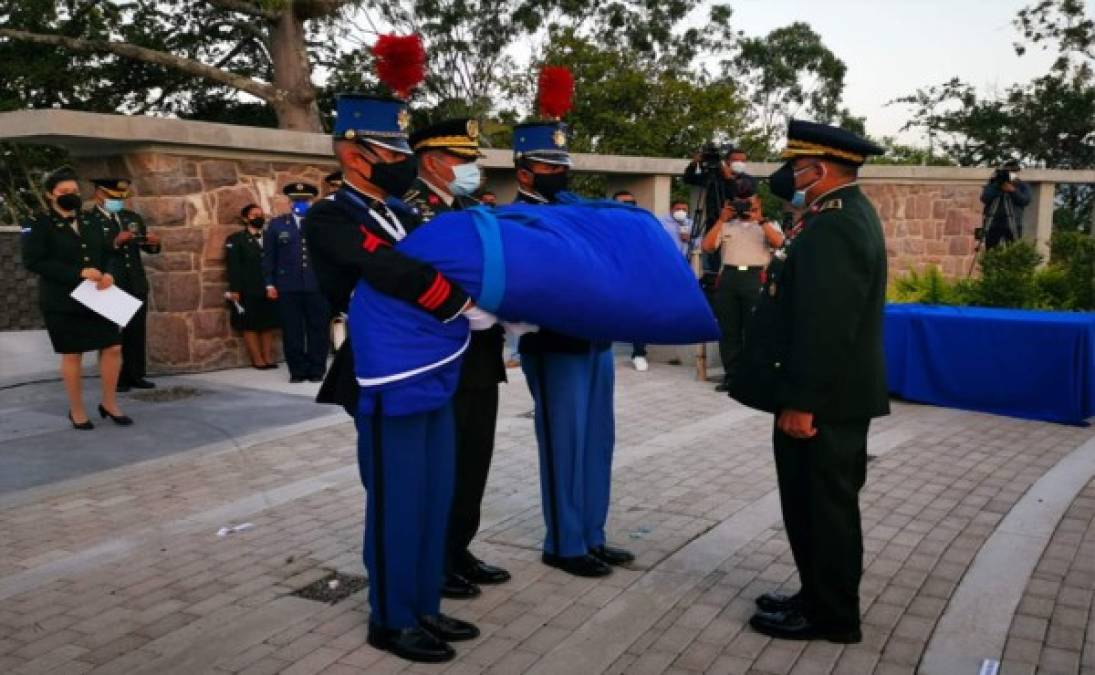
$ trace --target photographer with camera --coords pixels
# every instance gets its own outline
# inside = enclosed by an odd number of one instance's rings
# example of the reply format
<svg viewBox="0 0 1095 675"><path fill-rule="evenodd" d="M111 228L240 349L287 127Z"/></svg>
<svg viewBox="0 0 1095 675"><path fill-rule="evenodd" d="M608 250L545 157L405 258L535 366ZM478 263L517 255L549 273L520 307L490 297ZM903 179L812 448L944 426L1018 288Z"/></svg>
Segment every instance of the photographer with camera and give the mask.
<svg viewBox="0 0 1095 675"><path fill-rule="evenodd" d="M747 154L742 150L733 146L721 148L710 141L694 154L682 177L683 181L688 184L706 189L703 226L708 227L714 223L726 201L737 197L746 198L756 193L757 185L755 179L746 172ZM725 156L721 153L725 150Z"/></svg>
<svg viewBox="0 0 1095 675"><path fill-rule="evenodd" d="M754 193L746 197L731 200L721 209L715 222L703 239L702 250L706 253L721 252L721 267L716 284L713 306L722 334L719 345L720 357L724 367L724 379L715 389L720 392L728 392L736 373L742 350L744 325L758 298L762 283L762 273L771 260L772 251L781 247L785 241L782 231L775 222L764 220L759 197Z"/></svg>
<svg viewBox="0 0 1095 675"><path fill-rule="evenodd" d="M1030 203L1031 195L1029 186L1020 180L1018 174L1022 167L1017 160L1009 160L994 172L988 183L984 186L981 196L981 201L984 205L984 215L983 226L975 233L975 237L982 242L986 250L990 250L1003 243L1012 243L1022 238L1022 219L1023 209Z"/></svg>

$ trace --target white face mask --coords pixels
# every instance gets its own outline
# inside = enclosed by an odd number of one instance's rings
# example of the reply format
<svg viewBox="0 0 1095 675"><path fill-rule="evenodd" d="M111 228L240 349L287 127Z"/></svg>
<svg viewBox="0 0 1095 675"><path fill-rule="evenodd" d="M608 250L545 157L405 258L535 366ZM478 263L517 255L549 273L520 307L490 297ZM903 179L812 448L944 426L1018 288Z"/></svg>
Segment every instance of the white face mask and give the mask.
<svg viewBox="0 0 1095 675"><path fill-rule="evenodd" d="M683 210L674 210L671 215L673 219L679 223L684 223L687 219L687 211Z"/></svg>
<svg viewBox="0 0 1095 675"><path fill-rule="evenodd" d="M456 165L452 167L454 175L453 180L448 183L448 188L450 193L455 196L468 196L472 194L479 188L481 177L480 169L474 161L468 163Z"/></svg>
<svg viewBox="0 0 1095 675"><path fill-rule="evenodd" d="M733 173L737 174L741 174L745 173L746 169L746 163L742 161L734 161L730 163L730 168Z"/></svg>

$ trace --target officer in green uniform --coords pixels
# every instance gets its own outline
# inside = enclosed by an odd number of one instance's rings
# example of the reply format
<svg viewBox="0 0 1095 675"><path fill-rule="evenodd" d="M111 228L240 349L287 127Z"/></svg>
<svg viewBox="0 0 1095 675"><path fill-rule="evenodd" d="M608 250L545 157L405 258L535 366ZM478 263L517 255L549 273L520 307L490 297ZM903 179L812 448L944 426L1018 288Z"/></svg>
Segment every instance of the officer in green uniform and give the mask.
<svg viewBox="0 0 1095 675"><path fill-rule="evenodd" d="M759 611L750 622L755 630L771 637L800 640L823 639L844 644L861 641L859 595L863 549L858 494L866 478L867 438L870 419L889 414L882 336L887 267L883 230L876 211L857 185L858 170L869 155L882 154L882 148L843 129L796 120L790 123L784 165L769 178L772 192L808 213L787 248L785 260L769 274L746 341L747 357L762 363L750 386L769 386L767 408L778 414L774 434L775 458L785 527L802 584L796 596L763 595L757 600Z"/></svg>
<svg viewBox="0 0 1095 675"><path fill-rule="evenodd" d="M448 598L470 598L480 594L479 584L499 584L512 577L506 570L483 562L470 552L469 547L479 528L482 502L493 452L499 399L499 383L507 381L503 358L504 332L499 324L484 330L472 331L469 347L464 355L459 384L453 402L456 433L455 486L447 534L445 582L441 594ZM440 213L474 207L480 203L471 196L480 187L481 175L476 163L479 157L479 128L476 120L460 118L442 121L412 134L409 140L418 160L418 179L403 199L417 212L424 224Z"/></svg>
<svg viewBox="0 0 1095 675"><path fill-rule="evenodd" d="M130 180L121 178L98 178L91 181L96 187L94 195L95 205L85 214L89 223L102 227L107 241L111 243L112 253L109 265L118 287L141 300L143 305L122 331L122 365L117 390L124 392L131 388L146 389L154 388L155 384L146 379L146 326L149 285L140 253L157 254L162 250L157 234L149 233L140 215L124 207L130 192Z"/></svg>

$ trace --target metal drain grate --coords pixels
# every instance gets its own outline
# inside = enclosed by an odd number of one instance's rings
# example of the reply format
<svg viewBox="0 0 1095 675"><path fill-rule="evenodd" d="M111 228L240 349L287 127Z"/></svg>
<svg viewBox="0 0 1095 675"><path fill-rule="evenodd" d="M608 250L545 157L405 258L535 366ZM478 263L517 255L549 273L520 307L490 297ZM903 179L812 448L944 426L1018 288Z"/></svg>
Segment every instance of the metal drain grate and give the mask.
<svg viewBox="0 0 1095 675"><path fill-rule="evenodd" d="M344 574L337 571L331 571L328 575L292 593L292 595L333 605L366 587L368 582L364 576Z"/></svg>
<svg viewBox="0 0 1095 675"><path fill-rule="evenodd" d="M186 386L174 386L161 389L149 390L130 394L130 398L145 402L156 403L170 402L192 398L203 395L206 391L199 389Z"/></svg>

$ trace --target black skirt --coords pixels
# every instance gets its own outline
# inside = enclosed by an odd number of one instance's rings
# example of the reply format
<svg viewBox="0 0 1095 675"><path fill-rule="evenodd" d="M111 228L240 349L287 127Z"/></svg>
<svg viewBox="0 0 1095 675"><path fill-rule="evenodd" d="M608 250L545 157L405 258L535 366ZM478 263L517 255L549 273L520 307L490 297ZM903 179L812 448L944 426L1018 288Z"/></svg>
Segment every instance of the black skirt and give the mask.
<svg viewBox="0 0 1095 675"><path fill-rule="evenodd" d="M241 331L265 331L279 327L280 321L275 302L262 295L251 295L245 296L241 295L240 304L244 310L242 314L237 310L234 303L229 302L228 307L230 315L230 321L233 329Z"/></svg>
<svg viewBox="0 0 1095 675"><path fill-rule="evenodd" d="M101 350L121 343L121 330L118 325L88 309L82 308L65 312L43 311L44 320L54 351L59 354L70 354Z"/></svg>

